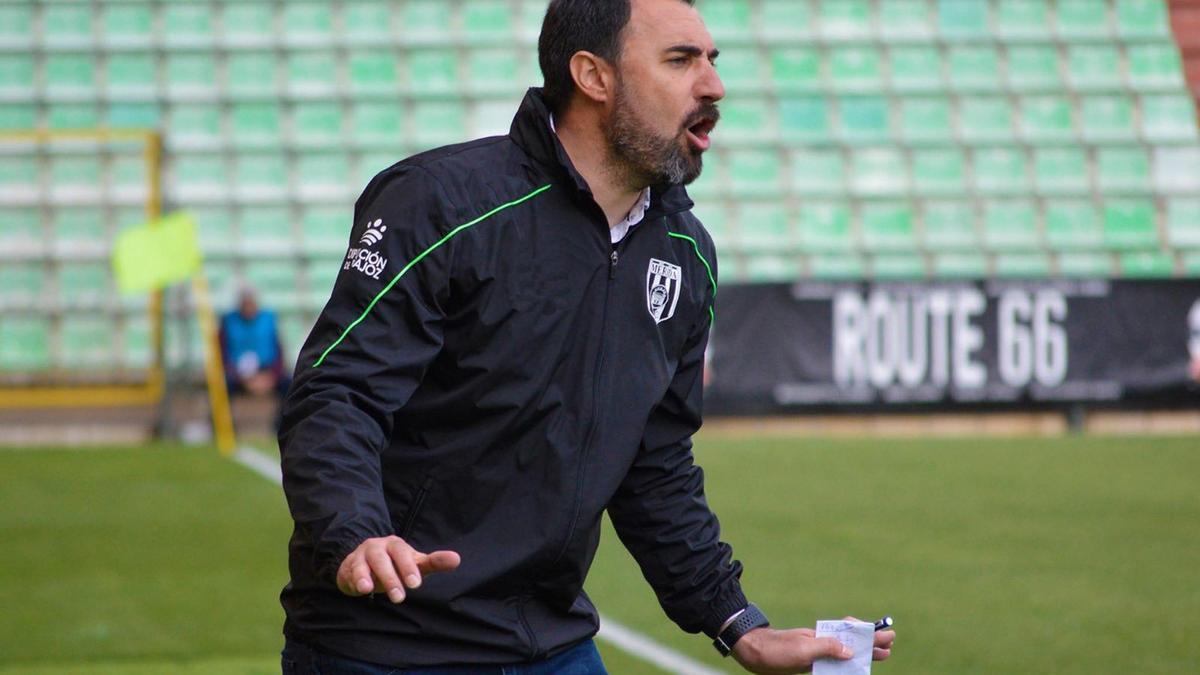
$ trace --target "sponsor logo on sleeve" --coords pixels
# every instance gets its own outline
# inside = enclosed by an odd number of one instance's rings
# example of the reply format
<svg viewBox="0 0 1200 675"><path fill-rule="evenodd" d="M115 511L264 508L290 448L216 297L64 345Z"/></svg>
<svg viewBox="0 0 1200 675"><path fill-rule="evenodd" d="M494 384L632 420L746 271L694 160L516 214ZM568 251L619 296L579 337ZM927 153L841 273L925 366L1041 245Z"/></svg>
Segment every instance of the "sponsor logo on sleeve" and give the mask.
<svg viewBox="0 0 1200 675"><path fill-rule="evenodd" d="M343 269L348 270L353 269L377 281L387 266L388 259L378 252L371 249L382 241L388 229L381 219L378 219L368 225L357 246L349 249L346 256Z"/></svg>
<svg viewBox="0 0 1200 675"><path fill-rule="evenodd" d="M648 311L657 324L660 324L673 316L678 301L682 277L681 266L651 257L648 268L646 286Z"/></svg>

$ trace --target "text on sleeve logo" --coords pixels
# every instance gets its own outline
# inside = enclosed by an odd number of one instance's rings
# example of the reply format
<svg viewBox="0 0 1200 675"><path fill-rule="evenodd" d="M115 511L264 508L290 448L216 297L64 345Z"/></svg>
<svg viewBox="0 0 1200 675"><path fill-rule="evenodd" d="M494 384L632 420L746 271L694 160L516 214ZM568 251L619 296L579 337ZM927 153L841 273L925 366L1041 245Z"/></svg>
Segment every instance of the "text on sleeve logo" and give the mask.
<svg viewBox="0 0 1200 675"><path fill-rule="evenodd" d="M675 311L679 296L682 279L682 271L680 266L651 257L648 268L646 285L647 297L647 306L650 314L657 325L671 318Z"/></svg>
<svg viewBox="0 0 1200 675"><path fill-rule="evenodd" d="M377 252L370 249L382 241L387 231L387 226L383 224L382 218L369 223L357 246L348 250L343 269L348 270L353 269L377 281L388 264L388 259Z"/></svg>

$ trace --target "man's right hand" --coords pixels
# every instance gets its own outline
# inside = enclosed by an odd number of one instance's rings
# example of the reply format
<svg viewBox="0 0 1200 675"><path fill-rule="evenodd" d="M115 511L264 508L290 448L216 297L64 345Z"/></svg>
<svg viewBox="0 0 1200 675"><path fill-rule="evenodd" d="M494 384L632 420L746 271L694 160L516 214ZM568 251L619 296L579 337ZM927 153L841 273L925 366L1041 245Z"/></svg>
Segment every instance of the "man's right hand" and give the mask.
<svg viewBox="0 0 1200 675"><path fill-rule="evenodd" d="M405 588L414 589L420 586L423 575L454 570L459 566L461 560L458 553L451 551L437 551L428 554L417 551L398 536L366 539L342 561L337 573L337 585L340 591L349 596L358 596L384 591L393 604L403 602L406 596Z"/></svg>

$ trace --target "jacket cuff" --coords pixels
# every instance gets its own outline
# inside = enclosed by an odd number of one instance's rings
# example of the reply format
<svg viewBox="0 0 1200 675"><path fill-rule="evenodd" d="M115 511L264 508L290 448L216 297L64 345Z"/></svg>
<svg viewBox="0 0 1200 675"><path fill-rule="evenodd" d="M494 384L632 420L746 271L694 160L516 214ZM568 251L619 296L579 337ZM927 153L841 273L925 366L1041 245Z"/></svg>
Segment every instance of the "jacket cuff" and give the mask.
<svg viewBox="0 0 1200 675"><path fill-rule="evenodd" d="M703 620L702 627L703 632L711 639L716 639L721 627L730 616L743 609L749 604L739 584L735 583L733 587L719 596L710 606L709 611Z"/></svg>

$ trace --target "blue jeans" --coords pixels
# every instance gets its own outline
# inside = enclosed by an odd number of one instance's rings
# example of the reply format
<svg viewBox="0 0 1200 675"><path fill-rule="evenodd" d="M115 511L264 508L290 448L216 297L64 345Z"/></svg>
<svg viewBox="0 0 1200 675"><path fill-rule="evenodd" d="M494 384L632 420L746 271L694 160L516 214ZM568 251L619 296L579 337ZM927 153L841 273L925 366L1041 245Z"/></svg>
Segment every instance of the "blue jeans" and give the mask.
<svg viewBox="0 0 1200 675"><path fill-rule="evenodd" d="M536 661L500 666L461 666L429 667L410 669L396 669L385 666L334 655L287 637L282 654L282 675L608 675L593 641L587 640L554 657Z"/></svg>

